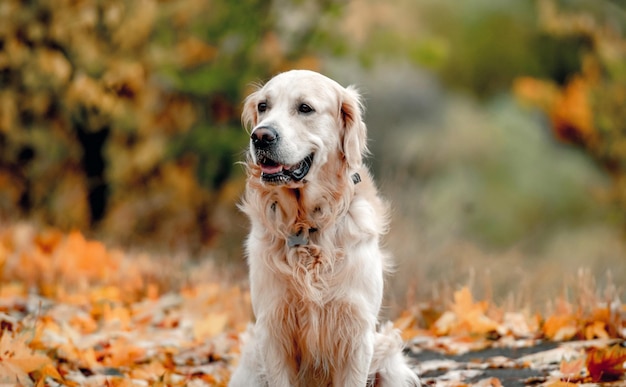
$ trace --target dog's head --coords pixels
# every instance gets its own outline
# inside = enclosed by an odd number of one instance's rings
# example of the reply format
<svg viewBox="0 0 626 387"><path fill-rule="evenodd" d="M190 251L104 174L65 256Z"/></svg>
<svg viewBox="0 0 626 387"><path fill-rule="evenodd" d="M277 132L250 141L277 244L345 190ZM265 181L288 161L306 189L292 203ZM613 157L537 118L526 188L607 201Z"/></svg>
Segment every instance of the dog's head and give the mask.
<svg viewBox="0 0 626 387"><path fill-rule="evenodd" d="M331 162L340 164L347 176L360 168L363 156L366 151L366 128L362 120L362 104L358 92L352 87L344 88L336 82L318 73L304 70L293 70L278 75L250 95L244 102L242 120L250 133L249 161L260 170L260 177L263 182L274 185L298 185L324 171L324 166Z"/></svg>

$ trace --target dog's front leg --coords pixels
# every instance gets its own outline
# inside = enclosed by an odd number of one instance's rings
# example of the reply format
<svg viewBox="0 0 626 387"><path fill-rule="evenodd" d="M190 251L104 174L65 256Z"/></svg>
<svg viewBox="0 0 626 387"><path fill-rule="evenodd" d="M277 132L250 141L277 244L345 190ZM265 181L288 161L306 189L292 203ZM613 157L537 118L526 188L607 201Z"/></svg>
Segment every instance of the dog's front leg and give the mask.
<svg viewBox="0 0 626 387"><path fill-rule="evenodd" d="M280 335L280 323L271 324L266 321L260 320L257 324L262 323L265 329L259 340L259 355L261 356L263 364L263 373L267 382L267 386L272 387L288 387L292 386L291 379L295 378L293 365L289 362L284 341L286 338Z"/></svg>
<svg viewBox="0 0 626 387"><path fill-rule="evenodd" d="M367 383L370 365L373 356L374 348L374 335L372 331L363 335L361 338L357 337L352 338L351 347L351 355L344 359L344 366L336 371L333 380L333 386L358 387L365 386Z"/></svg>
<svg viewBox="0 0 626 387"><path fill-rule="evenodd" d="M266 351L263 355L265 358L265 373L268 384L271 387L289 387L292 385L290 379L290 370L284 360L284 356L281 351L275 348L275 344L267 343L264 347Z"/></svg>
<svg viewBox="0 0 626 387"><path fill-rule="evenodd" d="M251 324L241 336L242 351L238 366L232 375L228 387L269 387L263 373L263 350L259 347L258 336L256 333L256 326Z"/></svg>

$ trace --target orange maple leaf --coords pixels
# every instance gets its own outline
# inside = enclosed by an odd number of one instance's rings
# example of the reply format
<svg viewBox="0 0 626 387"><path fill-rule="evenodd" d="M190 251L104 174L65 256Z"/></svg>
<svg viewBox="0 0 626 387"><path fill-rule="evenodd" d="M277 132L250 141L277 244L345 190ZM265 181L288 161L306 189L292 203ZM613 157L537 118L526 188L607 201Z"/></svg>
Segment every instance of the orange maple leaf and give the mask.
<svg viewBox="0 0 626 387"><path fill-rule="evenodd" d="M585 327L584 332L586 340L591 340L597 338L604 339L608 339L609 335L607 332L607 326L605 322L601 321L593 321Z"/></svg>
<svg viewBox="0 0 626 387"><path fill-rule="evenodd" d="M545 322L542 328L543 333L548 339L556 341L561 341L570 339L578 333L577 320L575 316L570 314L557 314L549 317Z"/></svg>
<svg viewBox="0 0 626 387"><path fill-rule="evenodd" d="M56 251L57 262L59 274L69 281L75 283L79 283L86 280L105 280L118 270L119 263L117 258L114 254L110 254L102 242L88 240L79 232L73 230L66 238Z"/></svg>
<svg viewBox="0 0 626 387"><path fill-rule="evenodd" d="M590 377L593 382L605 382L618 380L626 374L625 364L626 362L626 348L619 345L614 345L607 348L592 348L587 351L587 368Z"/></svg>
<svg viewBox="0 0 626 387"><path fill-rule="evenodd" d="M597 135L593 123L593 112L589 101L590 87L590 83L582 77L577 76L570 80L557 98L553 107L550 112L550 116L554 129L556 135L561 139L568 141L587 143L593 141Z"/></svg>
<svg viewBox="0 0 626 387"><path fill-rule="evenodd" d="M474 302L471 292L466 286L464 288L454 293L454 305L452 306L452 310L456 315L459 322L457 329L475 334L484 334L496 330L499 325L485 314L489 305L486 301Z"/></svg>

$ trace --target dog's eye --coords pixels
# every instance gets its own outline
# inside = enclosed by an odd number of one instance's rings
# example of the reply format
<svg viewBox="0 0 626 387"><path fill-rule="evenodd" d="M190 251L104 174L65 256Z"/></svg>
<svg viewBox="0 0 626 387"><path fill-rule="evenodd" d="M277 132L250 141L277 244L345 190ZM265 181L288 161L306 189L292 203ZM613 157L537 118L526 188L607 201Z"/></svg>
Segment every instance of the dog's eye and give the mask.
<svg viewBox="0 0 626 387"><path fill-rule="evenodd" d="M265 102L260 102L257 106L258 113L259 112L265 112L267 109L267 103Z"/></svg>
<svg viewBox="0 0 626 387"><path fill-rule="evenodd" d="M314 110L313 108L308 105L303 103L299 105L298 110L301 113L307 114L313 112Z"/></svg>

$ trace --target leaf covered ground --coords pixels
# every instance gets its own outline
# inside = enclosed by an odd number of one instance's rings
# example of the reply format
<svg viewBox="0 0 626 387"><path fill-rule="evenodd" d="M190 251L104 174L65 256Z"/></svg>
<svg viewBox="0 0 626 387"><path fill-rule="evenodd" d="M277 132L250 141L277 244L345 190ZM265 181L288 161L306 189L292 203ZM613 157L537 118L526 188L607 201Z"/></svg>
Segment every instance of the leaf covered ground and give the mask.
<svg viewBox="0 0 626 387"><path fill-rule="evenodd" d="M225 386L239 356L239 336L251 318L248 292L245 286L229 279L209 264L191 264L172 258L166 260L151 256L111 249L76 232L65 234L55 230L39 231L25 224L0 228L0 385L51 386ZM469 288L461 287L447 301L411 305L395 319L396 326L402 330L412 364L428 386L510 386L539 385L552 386L593 385L626 385L625 366L626 307L619 301L618 291L613 289L600 298L591 289L581 288L574 300L555 299L550 312L542 314L528 310L510 310L485 300L475 300Z"/></svg>

